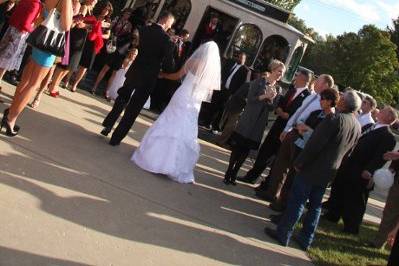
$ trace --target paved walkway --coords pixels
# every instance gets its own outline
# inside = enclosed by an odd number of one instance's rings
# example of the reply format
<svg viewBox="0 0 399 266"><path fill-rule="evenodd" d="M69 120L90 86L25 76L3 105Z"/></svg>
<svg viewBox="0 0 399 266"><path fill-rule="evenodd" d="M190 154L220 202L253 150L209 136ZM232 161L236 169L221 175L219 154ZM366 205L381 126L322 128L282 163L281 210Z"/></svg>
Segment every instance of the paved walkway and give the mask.
<svg viewBox="0 0 399 266"><path fill-rule="evenodd" d="M245 265L311 265L306 255L297 249L280 247L263 234L263 228L270 224L266 218L271 213L265 203L254 198L252 186L242 185L225 187L221 182L227 163L229 152L210 143L201 141L202 151L196 170L197 183L193 185L180 185L169 180L163 176L155 175L142 171L128 160L151 122L143 116L139 118L129 135L119 147L107 146L107 140L99 135L101 121L110 108L110 104L83 93L72 93L62 89L60 98L56 99L45 96L38 110L26 109L18 123L22 126L20 135L12 139L0 134L0 265L214 265L228 264ZM9 96L13 94L15 88L5 85L2 90ZM0 111L4 110L9 102L9 98L5 104L0 104Z"/></svg>

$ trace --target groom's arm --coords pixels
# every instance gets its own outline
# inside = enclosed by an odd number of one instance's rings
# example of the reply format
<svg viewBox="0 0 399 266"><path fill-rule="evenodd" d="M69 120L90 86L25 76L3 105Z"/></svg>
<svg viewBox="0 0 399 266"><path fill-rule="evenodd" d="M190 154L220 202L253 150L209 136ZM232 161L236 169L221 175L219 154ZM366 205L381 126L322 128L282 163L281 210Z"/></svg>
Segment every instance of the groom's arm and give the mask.
<svg viewBox="0 0 399 266"><path fill-rule="evenodd" d="M174 43L170 41L167 41L164 47L164 57L162 65L162 71L168 73L170 73L175 72L175 68L174 51Z"/></svg>

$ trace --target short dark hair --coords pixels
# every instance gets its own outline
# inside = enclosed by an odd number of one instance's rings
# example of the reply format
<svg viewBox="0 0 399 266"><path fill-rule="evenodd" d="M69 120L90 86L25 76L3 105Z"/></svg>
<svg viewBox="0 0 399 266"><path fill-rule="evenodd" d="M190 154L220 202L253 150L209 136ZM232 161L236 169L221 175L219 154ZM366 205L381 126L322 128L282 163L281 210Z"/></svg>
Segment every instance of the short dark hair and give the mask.
<svg viewBox="0 0 399 266"><path fill-rule="evenodd" d="M182 31L181 29L180 36L183 36L187 34L190 34L188 30L187 29L183 29Z"/></svg>
<svg viewBox="0 0 399 266"><path fill-rule="evenodd" d="M339 99L339 94L338 90L331 88L329 88L324 90L320 93L320 97L321 99L330 100L331 102L331 107L335 107Z"/></svg>
<svg viewBox="0 0 399 266"><path fill-rule="evenodd" d="M162 12L159 16L158 21L160 21L166 19L171 19L171 18L175 19L175 17L173 13L168 11L166 11Z"/></svg>
<svg viewBox="0 0 399 266"><path fill-rule="evenodd" d="M301 69L296 72L302 75L306 78L306 82L309 83L311 81L312 77L312 73L309 71L305 69Z"/></svg>

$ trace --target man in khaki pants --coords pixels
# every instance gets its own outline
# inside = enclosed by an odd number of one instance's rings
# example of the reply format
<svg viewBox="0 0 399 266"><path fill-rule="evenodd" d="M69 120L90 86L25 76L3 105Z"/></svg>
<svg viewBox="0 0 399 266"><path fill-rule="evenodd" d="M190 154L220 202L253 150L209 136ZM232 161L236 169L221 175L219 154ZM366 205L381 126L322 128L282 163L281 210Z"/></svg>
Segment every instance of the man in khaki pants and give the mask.
<svg viewBox="0 0 399 266"><path fill-rule="evenodd" d="M388 152L384 154L384 160L392 160L392 164L388 168L395 173L394 183L390 189L388 195L383 213L383 216L379 228L378 232L373 242L369 243L370 246L377 248L381 248L385 243L387 239L388 234L395 226L399 218L399 151L394 152Z"/></svg>

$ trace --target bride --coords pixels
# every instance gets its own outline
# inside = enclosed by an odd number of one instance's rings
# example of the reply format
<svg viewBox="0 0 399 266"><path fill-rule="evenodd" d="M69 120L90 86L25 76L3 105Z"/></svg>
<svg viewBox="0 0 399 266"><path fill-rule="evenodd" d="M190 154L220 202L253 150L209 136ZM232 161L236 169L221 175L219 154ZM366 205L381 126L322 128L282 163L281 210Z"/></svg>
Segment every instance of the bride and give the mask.
<svg viewBox="0 0 399 266"><path fill-rule="evenodd" d="M199 157L198 130L198 116L202 101L210 101L213 90L220 90L221 74L220 58L218 46L215 42L211 41L201 45L187 61L183 67L178 72L170 74L162 73L161 77L166 79L177 80L185 76L182 83L173 96L169 104L147 132L144 136L139 147L133 154L131 160L135 162L139 167L147 171L166 175L175 181L182 183L194 183L194 168Z"/></svg>

